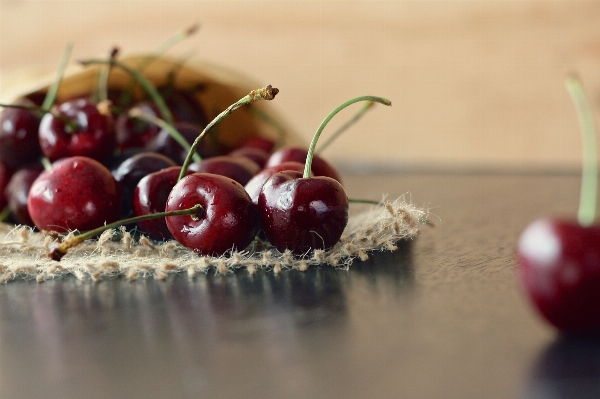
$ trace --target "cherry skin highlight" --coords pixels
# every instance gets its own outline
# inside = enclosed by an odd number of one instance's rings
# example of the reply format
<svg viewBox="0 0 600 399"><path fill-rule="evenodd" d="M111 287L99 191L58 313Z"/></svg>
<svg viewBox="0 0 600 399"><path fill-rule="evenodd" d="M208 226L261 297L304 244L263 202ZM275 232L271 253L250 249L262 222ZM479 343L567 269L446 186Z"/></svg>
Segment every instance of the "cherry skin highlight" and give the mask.
<svg viewBox="0 0 600 399"><path fill-rule="evenodd" d="M108 113L101 112L97 105L86 99L78 99L70 101L66 101L58 106L55 113L62 116L61 119L54 114L48 113L42 118L39 129L39 143L43 153L50 161L72 156L85 156L102 162L112 154L116 145L116 139L113 126L112 116ZM69 125L64 119L70 121L74 126Z"/></svg>
<svg viewBox="0 0 600 399"><path fill-rule="evenodd" d="M58 160L52 165L52 169L44 172L36 179L31 187L28 198L28 208L30 216L38 229L62 232L74 230L84 231L93 229L117 220L121 204L121 194L119 186L108 169L98 162L90 158L81 156L75 156Z"/></svg>
<svg viewBox="0 0 600 399"><path fill-rule="evenodd" d="M348 222L349 205L347 196L342 186L337 180L323 176L308 178L303 178L303 173L292 171L283 171L275 174L264 184L258 199L258 207L261 220L262 228L269 242L281 252L289 250L296 255L302 255L310 251L319 249L326 250L334 246L339 240Z"/></svg>
<svg viewBox="0 0 600 399"><path fill-rule="evenodd" d="M561 220L541 219L533 222L522 233L518 242L518 274L521 285L531 301L544 318L561 331L582 333L600 332L600 226L583 227L575 222Z"/></svg>
<svg viewBox="0 0 600 399"><path fill-rule="evenodd" d="M304 164L293 161L288 161L277 165L263 169L249 180L246 184L245 188L253 202L256 204L258 203L258 198L264 184L270 177L279 172L291 170L291 171L304 172Z"/></svg>
<svg viewBox="0 0 600 399"><path fill-rule="evenodd" d="M167 201L166 211L171 211L189 208L197 204L201 205L204 211L196 217L186 216L172 216L166 217L167 227L177 241L200 255L220 256L230 250L243 250L254 240L259 228L259 219L257 210L242 186L232 179L223 176L206 173L193 173L181 179L174 187Z"/></svg>
<svg viewBox="0 0 600 399"><path fill-rule="evenodd" d="M286 146L278 150L272 154L265 165L265 168L277 165L283 162L290 161L305 163L307 156L308 150L302 148L290 146ZM312 165L311 167L312 175L317 176L326 176L336 180L341 183L341 177L338 171L328 162L324 159L316 155L314 155L312 159Z"/></svg>

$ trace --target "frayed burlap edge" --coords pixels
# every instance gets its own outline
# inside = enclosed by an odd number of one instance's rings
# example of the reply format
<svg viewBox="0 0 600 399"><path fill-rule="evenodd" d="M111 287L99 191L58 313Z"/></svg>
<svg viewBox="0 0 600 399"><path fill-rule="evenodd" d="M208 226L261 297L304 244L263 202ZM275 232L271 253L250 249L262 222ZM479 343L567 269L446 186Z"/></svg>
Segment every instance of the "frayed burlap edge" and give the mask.
<svg viewBox="0 0 600 399"><path fill-rule="evenodd" d="M72 250L59 262L48 259L47 254L55 239L22 226L0 225L0 282L4 283L18 279L35 279L39 282L71 274L80 279L97 281L103 278L122 276L130 280L149 277L165 280L170 273L187 273L190 277L213 270L217 273L223 274L245 268L251 275L260 269L277 273L286 269L306 270L310 265L328 265L339 268L348 268L356 258L367 260L372 251L393 251L397 249L396 243L400 240L412 239L419 234L419 226L426 221L428 212L408 203L402 197L395 201L386 201L350 217L348 225L338 243L328 251L316 250L299 257L294 257L288 252L281 253L272 247L257 240L244 251L232 252L220 257L209 257L199 256L175 241L156 243L144 237L134 240L129 232L109 230L95 240L89 240ZM115 242L115 235L121 238Z"/></svg>

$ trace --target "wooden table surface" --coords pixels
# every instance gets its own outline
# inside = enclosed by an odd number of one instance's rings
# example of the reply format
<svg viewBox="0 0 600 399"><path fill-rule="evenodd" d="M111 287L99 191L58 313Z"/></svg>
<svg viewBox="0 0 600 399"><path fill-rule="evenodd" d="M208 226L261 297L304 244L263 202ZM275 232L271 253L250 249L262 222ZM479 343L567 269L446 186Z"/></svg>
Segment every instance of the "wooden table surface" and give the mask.
<svg viewBox="0 0 600 399"><path fill-rule="evenodd" d="M600 398L600 342L562 338L533 312L516 285L514 253L519 232L534 218L545 215L574 215L578 201L579 176L570 174L412 174L344 176L349 195L379 199L383 192L394 198L409 192L415 203L430 207L436 227L426 227L417 239L401 246L397 252L373 255L366 263L355 263L348 271L314 267L305 272L285 271L278 275L265 271L250 277L245 271L220 277L211 272L191 279L178 275L165 281L146 279L130 282L118 278L95 283L68 278L47 282L18 281L0 286L0 398L164 398L169 397L264 398Z"/></svg>

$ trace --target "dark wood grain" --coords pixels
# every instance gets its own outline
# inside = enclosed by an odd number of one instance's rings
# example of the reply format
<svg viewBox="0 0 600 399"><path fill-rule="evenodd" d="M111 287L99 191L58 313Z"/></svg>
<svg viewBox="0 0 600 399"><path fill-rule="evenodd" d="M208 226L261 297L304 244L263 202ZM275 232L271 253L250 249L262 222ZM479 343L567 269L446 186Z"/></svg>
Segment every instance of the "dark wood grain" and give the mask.
<svg viewBox="0 0 600 399"><path fill-rule="evenodd" d="M163 281L148 279L132 282L116 279L93 283L69 278L41 283L19 281L0 286L0 398L164 398L168 397L313 398L537 398L598 397L600 390L600 343L562 338L536 316L522 296L515 281L514 249L519 232L538 215L575 214L579 183L577 175L425 174L344 176L349 196L378 199L386 192L391 199L404 194L418 204L430 207L435 228L425 227L417 240L402 244L397 252L376 254L345 271L319 267L300 272L216 275L210 273L191 280L181 275Z"/></svg>

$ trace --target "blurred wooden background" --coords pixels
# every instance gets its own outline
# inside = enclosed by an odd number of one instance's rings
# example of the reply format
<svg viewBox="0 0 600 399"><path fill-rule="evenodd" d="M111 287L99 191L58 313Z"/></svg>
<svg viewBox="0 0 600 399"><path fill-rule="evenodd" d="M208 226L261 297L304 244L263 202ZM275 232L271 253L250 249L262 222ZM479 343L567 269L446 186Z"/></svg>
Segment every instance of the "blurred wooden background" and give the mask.
<svg viewBox="0 0 600 399"><path fill-rule="evenodd" d="M198 21L201 31L169 52L175 55L196 51L198 57L236 69L264 84L272 84L282 91L272 104L308 142L322 119L340 103L355 96L370 94L385 96L393 101L392 108L376 107L323 154L346 171L394 170L413 167L487 169L578 168L582 154L577 116L563 84L566 72L578 72L600 119L600 1L156 1L46 1L0 0L0 93L23 83L24 76L34 71L53 71L67 42L74 43L73 60L104 54L117 43L126 54L148 51L175 32ZM357 105L334 121L326 134L359 109Z"/></svg>

